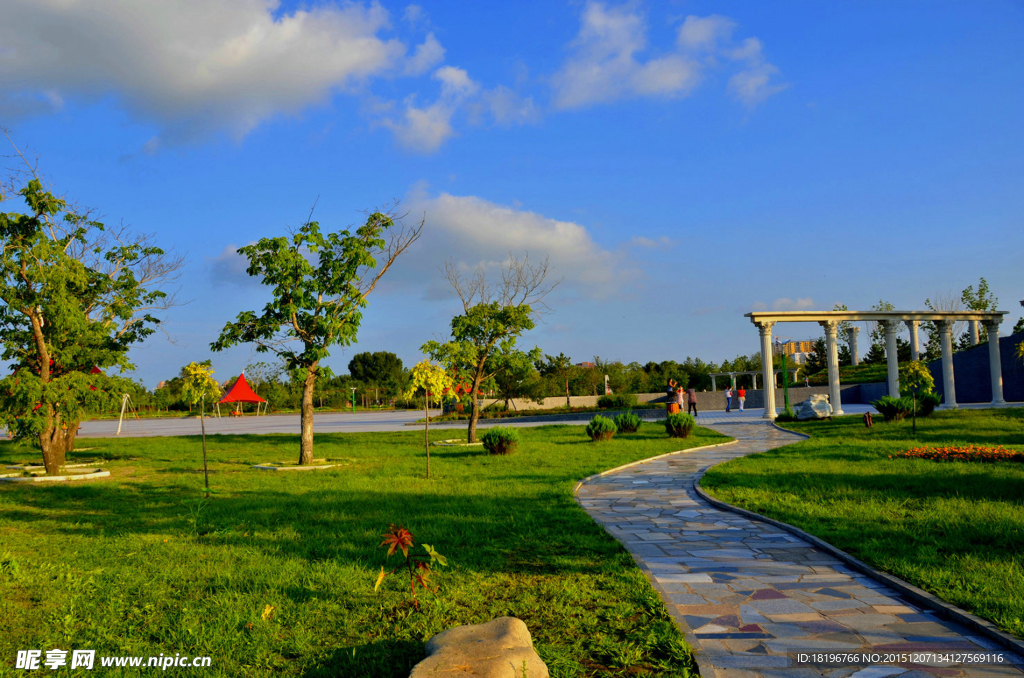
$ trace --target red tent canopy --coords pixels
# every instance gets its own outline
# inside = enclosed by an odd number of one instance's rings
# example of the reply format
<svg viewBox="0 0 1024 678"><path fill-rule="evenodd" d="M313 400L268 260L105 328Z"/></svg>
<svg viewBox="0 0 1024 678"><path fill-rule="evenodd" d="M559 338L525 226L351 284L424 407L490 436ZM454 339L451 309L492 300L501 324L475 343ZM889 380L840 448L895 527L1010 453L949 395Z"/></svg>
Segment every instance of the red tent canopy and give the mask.
<svg viewBox="0 0 1024 678"><path fill-rule="evenodd" d="M254 393L248 384L243 372L229 391L219 402L222 403L236 402L259 403L265 403L266 401Z"/></svg>

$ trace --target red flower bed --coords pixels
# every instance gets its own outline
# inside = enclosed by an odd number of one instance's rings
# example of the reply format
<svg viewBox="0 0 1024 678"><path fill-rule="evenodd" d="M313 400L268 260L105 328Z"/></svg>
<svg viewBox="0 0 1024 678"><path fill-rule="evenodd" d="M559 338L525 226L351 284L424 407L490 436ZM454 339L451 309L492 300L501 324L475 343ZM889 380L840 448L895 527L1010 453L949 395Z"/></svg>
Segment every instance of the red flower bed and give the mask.
<svg viewBox="0 0 1024 678"><path fill-rule="evenodd" d="M967 446L927 447L912 448L901 452L894 456L890 454L889 458L909 458L926 459L936 461L963 461L992 462L1003 461L1024 462L1024 453L1002 447L1003 446L989 447L974 445Z"/></svg>

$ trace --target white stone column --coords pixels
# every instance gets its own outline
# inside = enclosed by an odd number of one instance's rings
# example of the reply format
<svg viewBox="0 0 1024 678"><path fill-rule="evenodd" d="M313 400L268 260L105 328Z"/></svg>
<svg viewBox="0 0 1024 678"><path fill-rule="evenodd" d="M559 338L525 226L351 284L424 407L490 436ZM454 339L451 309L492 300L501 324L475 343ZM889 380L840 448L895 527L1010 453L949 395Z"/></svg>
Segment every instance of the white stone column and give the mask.
<svg viewBox="0 0 1024 678"><path fill-rule="evenodd" d="M974 320L969 321L970 333L970 337L971 345L974 346L978 345L980 343L979 322L980 321Z"/></svg>
<svg viewBox="0 0 1024 678"><path fill-rule="evenodd" d="M1003 395L1003 384L1001 370L1001 361L999 341L999 319L985 322L985 328L988 336L989 356L992 397L991 406L1001 406L1006 404Z"/></svg>
<svg viewBox="0 0 1024 678"><path fill-rule="evenodd" d="M709 375L711 376L712 386L712 390L714 393L717 389L716 388L716 379L715 375Z"/></svg>
<svg viewBox="0 0 1024 678"><path fill-rule="evenodd" d="M920 348L919 331L920 321L914 320L908 320L906 323L910 335L911 357L912 360L916 361L920 360Z"/></svg>
<svg viewBox="0 0 1024 678"><path fill-rule="evenodd" d="M858 335L861 328L854 326L850 326L847 330L847 335L851 357L851 366L859 366Z"/></svg>
<svg viewBox="0 0 1024 678"><path fill-rule="evenodd" d="M886 348L887 370L887 379L888 393L891 397L900 398L899 381L898 347L897 338L899 324L894 321L882 321L881 323L884 329Z"/></svg>
<svg viewBox="0 0 1024 678"><path fill-rule="evenodd" d="M757 386L756 381L757 377L757 373L756 372L752 374L753 382L753 389L751 390L757 390Z"/></svg>
<svg viewBox="0 0 1024 678"><path fill-rule="evenodd" d="M824 328L827 353L827 368L829 384L829 398L835 416L844 414L841 404L841 398L839 372L837 338L838 326L836 321L829 320L818 323Z"/></svg>
<svg viewBox="0 0 1024 678"><path fill-rule="evenodd" d="M952 336L953 322L947 319L935 322L940 334L944 397L943 409L953 409L957 408L955 389L953 361Z"/></svg>
<svg viewBox="0 0 1024 678"><path fill-rule="evenodd" d="M775 409L775 391L774 387L772 342L771 333L774 322L761 322L756 324L760 334L764 387L764 403L765 409L764 418L772 420L777 416Z"/></svg>
<svg viewBox="0 0 1024 678"><path fill-rule="evenodd" d="M734 393L736 390L736 375L733 371L729 374L730 380L730 387Z"/></svg>

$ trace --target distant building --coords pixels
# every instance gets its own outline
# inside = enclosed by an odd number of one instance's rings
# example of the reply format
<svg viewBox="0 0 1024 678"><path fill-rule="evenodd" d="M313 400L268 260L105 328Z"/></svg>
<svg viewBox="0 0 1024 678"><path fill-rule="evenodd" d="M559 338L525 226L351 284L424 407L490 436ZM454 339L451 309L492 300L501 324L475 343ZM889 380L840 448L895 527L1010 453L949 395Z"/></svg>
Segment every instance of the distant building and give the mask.
<svg viewBox="0 0 1024 678"><path fill-rule="evenodd" d="M583 361L585 362L576 363L575 366L580 367L587 369L592 369L596 367L596 364L593 362L589 362Z"/></svg>
<svg viewBox="0 0 1024 678"><path fill-rule="evenodd" d="M166 387L166 381L160 381L157 386L156 389L161 389Z"/></svg>
<svg viewBox="0 0 1024 678"><path fill-rule="evenodd" d="M786 355L787 359L798 365L806 362L810 353L814 352L814 340L797 341L791 340L784 342L776 342L774 345L774 353L779 356Z"/></svg>

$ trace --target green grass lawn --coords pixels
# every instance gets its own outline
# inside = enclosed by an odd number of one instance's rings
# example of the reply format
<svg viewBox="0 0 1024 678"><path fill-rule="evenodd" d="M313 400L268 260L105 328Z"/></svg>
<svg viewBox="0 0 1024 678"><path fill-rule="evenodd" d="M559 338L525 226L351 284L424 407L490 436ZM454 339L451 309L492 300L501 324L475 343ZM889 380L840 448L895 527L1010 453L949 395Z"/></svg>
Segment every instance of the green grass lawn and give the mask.
<svg viewBox="0 0 1024 678"><path fill-rule="evenodd" d="M17 649L96 649L98 655L210 655L214 664L203 675L404 676L423 655L423 640L446 628L511 614L525 620L553 676L687 675L693 666L689 651L659 599L627 553L575 504L571 488L582 477L640 458L725 439L701 428L686 442L667 438L661 426L647 424L639 431L598 445L588 442L581 426L553 426L523 429L520 450L507 457L490 457L477 449L431 448L433 479L426 480L421 432L317 435L316 454L346 464L334 470L294 473L261 472L248 468L253 463L293 459L299 441L295 435L209 437L213 498L202 501L201 449L198 438L84 439L76 459L101 459L111 478L74 485L46 486L0 485L0 674L12 666ZM375 595L373 583L385 559L379 541L391 522L402 524L449 559L450 567L439 569L437 599L426 593L418 611L409 602L408 583L393 575ZM38 461L36 451L0 444L0 462ZM261 618L267 604L276 608L269 620Z"/></svg>
<svg viewBox="0 0 1024 678"><path fill-rule="evenodd" d="M909 447L978 444L1024 450L1024 411L1012 410L942 412L918 421L917 441L912 438L910 421L864 427L860 417L841 417L831 421L786 424L786 428L812 435L809 440L777 450L732 461L709 471L701 483L717 498L802 528L872 565L896 575L1019 636L1024 636L1024 464L1008 462L990 463L946 462L888 458Z"/></svg>

